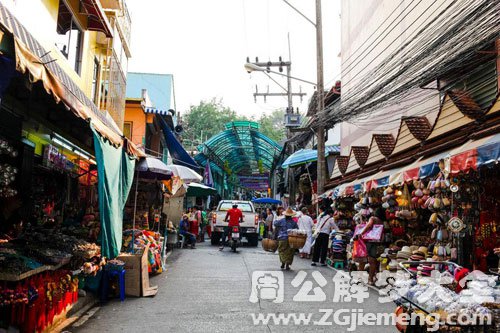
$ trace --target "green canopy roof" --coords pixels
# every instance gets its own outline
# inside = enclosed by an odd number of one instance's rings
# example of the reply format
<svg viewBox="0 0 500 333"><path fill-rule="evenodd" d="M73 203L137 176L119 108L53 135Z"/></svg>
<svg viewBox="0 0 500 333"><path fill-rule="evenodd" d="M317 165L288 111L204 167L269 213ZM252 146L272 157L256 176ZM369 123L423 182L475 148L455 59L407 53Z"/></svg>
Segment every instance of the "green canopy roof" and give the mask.
<svg viewBox="0 0 500 333"><path fill-rule="evenodd" d="M205 165L208 159L211 163L212 171L217 170L225 171L227 173L241 176L244 175L261 174L269 171L273 163L274 159L278 157L282 148L276 142L259 132L259 123L248 121L236 121L225 124L225 130L214 136L198 147L200 153L194 158L198 163Z"/></svg>

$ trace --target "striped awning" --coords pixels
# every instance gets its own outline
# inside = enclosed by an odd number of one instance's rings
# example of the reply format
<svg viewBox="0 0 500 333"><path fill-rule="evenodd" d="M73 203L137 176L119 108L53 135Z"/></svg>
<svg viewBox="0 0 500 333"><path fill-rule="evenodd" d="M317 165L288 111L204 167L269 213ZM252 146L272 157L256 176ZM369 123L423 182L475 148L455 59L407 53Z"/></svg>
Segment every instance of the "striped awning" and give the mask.
<svg viewBox="0 0 500 333"><path fill-rule="evenodd" d="M163 110L152 107L145 107L144 110L144 112L150 114L167 115L173 115L173 111L167 110Z"/></svg>
<svg viewBox="0 0 500 333"><path fill-rule="evenodd" d="M11 34L14 39L14 46L16 65L16 69L22 73L29 73L32 82L41 81L47 93L52 94L56 102L62 101L77 117L91 122L93 126L98 132L112 143L118 146L124 144L124 139L122 133L108 112L99 110L93 102L79 87L61 67L54 58L50 57L50 51L47 51L4 5L0 1L0 28ZM144 156L143 152L137 149L135 145L128 141L126 144L130 153L136 156Z"/></svg>

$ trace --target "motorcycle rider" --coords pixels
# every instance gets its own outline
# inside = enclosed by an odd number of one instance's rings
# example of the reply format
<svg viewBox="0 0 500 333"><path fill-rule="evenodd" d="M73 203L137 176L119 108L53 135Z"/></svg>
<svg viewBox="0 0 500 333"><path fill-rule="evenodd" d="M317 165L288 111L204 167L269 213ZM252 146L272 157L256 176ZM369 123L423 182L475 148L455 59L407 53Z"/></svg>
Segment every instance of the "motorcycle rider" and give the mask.
<svg viewBox="0 0 500 333"><path fill-rule="evenodd" d="M237 204L233 204L232 209L229 209L224 220L226 222L228 222L228 218L229 220L228 226L224 228L224 232L222 236L222 241L221 245L219 249L221 251L223 250L226 243L226 239L231 231L233 226L234 227L239 227L241 221L242 223L243 221L243 215L241 210L239 209Z"/></svg>

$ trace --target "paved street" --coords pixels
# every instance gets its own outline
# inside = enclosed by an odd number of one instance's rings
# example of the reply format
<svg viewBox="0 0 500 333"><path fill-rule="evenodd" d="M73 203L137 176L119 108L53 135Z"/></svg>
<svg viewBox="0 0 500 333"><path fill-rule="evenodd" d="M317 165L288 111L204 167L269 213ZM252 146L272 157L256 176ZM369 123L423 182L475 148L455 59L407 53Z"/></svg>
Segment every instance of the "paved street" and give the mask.
<svg viewBox="0 0 500 333"><path fill-rule="evenodd" d="M291 300L301 287L294 288L291 283L298 271L303 270L308 273L306 281L314 281L311 275L315 267L310 267L310 261L296 257L291 271L285 273L284 302L276 304L266 300L255 303L249 301L253 271L264 270L280 271L278 255L265 252L260 247L256 248L242 247L237 254L226 249L222 252L206 243L193 250L187 249L175 251L168 259L168 269L166 273L152 279L151 284L159 286L159 293L153 298L128 298L125 302L113 301L101 307L89 320L77 327L70 327L68 331L81 333L86 332L227 332L231 331L240 332L281 332L298 331L307 332L327 330L338 332L347 332L347 326L325 326L313 325L312 322L319 321L323 314L318 309L363 309L364 313L373 312L393 312L394 304L380 304L374 292L361 305L354 301L347 303L332 302L334 285L332 279L335 274L335 270L325 267L317 268L329 283L322 289L327 296L325 302L295 302ZM276 325L272 322L254 326L251 313L257 314L278 313L313 313L310 325ZM395 328L390 326L382 327L378 326L377 332L396 332ZM373 327L357 327L356 332L373 331ZM333 315L325 321L332 322ZM314 282L314 287L320 286Z"/></svg>

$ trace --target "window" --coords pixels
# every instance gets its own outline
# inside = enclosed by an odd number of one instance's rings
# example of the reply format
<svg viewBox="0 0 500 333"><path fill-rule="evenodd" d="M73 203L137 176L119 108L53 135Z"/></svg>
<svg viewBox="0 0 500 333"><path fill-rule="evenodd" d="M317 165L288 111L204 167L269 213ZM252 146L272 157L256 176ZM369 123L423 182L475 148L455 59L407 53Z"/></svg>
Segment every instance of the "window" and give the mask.
<svg viewBox="0 0 500 333"><path fill-rule="evenodd" d="M72 13L66 5L64 1L60 0L57 23L57 27L56 46L67 59L75 71L79 74L81 70L82 50L82 30L78 27Z"/></svg>
<svg viewBox="0 0 500 333"><path fill-rule="evenodd" d="M246 203L237 202L238 208L239 209L243 212L253 212L252 206L250 204ZM221 211L227 211L232 208L232 207L234 203L232 202L222 202L220 205L218 210Z"/></svg>
<svg viewBox="0 0 500 333"><path fill-rule="evenodd" d="M92 87L91 96L94 103L94 104L98 105L98 87L100 71L100 66L99 62L97 58L95 58L94 61L93 75L92 82Z"/></svg>
<svg viewBox="0 0 500 333"><path fill-rule="evenodd" d="M123 131L124 136L126 137L130 140L132 140L132 122L124 122Z"/></svg>

